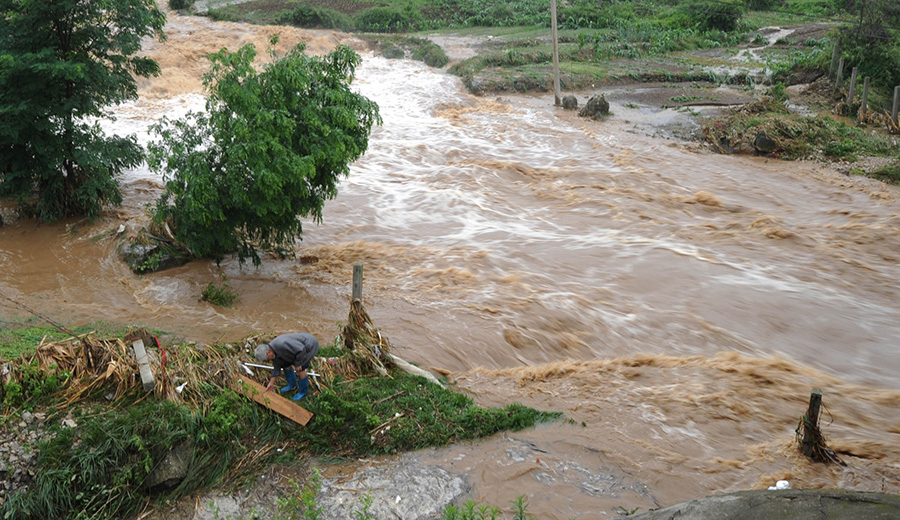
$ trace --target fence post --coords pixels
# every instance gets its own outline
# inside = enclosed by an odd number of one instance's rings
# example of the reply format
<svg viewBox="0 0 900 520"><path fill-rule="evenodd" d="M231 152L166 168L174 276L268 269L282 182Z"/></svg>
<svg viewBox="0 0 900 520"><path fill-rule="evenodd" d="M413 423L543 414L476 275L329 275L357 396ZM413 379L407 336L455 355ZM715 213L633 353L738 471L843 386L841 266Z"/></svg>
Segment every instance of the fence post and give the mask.
<svg viewBox="0 0 900 520"><path fill-rule="evenodd" d="M355 263L353 267L352 296L351 302L358 301L359 299L361 303L362 294L363 274L363 263Z"/></svg>
<svg viewBox="0 0 900 520"><path fill-rule="evenodd" d="M835 43L833 47L833 51L830 65L829 74L830 76L834 74L835 70L836 63L840 52L839 45L838 43Z"/></svg>
<svg viewBox="0 0 900 520"><path fill-rule="evenodd" d="M855 89L857 80L858 72L858 67L854 67L852 70L850 83L847 103L852 105L855 95Z"/></svg>
<svg viewBox="0 0 900 520"><path fill-rule="evenodd" d="M839 60L839 63L834 86L833 91L837 91L841 85L844 66L844 59L842 56Z"/></svg>
<svg viewBox="0 0 900 520"><path fill-rule="evenodd" d="M892 111L892 117L897 124L900 125L900 121L898 121L898 108L900 108L900 86L895 86L893 98Z"/></svg>
<svg viewBox="0 0 900 520"><path fill-rule="evenodd" d="M807 413L803 425L803 435L801 447L803 453L808 457L813 456L815 444L818 422L818 417L822 399L822 389L812 389Z"/></svg>
<svg viewBox="0 0 900 520"><path fill-rule="evenodd" d="M863 95L862 96L861 104L858 116L858 123L864 122L867 118L866 111L867 113L867 102L869 87L870 77L866 76L864 79Z"/></svg>

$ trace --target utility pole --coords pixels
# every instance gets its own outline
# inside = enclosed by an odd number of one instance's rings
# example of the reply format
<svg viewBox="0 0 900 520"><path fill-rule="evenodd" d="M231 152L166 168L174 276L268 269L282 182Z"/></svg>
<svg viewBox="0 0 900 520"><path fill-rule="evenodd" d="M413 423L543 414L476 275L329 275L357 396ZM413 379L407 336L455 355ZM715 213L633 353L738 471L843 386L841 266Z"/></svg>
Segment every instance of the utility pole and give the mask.
<svg viewBox="0 0 900 520"><path fill-rule="evenodd" d="M561 106L560 81L558 47L557 20L557 4L556 0L551 0L551 14L553 59L554 77L554 84L555 106Z"/></svg>

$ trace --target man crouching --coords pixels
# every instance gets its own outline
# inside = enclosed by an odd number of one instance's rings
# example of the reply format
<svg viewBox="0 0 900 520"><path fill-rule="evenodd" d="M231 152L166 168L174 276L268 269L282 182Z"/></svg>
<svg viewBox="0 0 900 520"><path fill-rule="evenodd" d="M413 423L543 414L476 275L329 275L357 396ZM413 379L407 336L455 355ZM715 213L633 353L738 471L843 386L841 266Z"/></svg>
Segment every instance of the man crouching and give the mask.
<svg viewBox="0 0 900 520"><path fill-rule="evenodd" d="M275 381L283 370L287 385L279 390L283 393L296 389L299 391L291 398L295 401L299 401L308 393L309 383L307 370L311 361L319 351L319 342L314 336L308 333L292 333L278 336L268 343L260 343L255 350L255 357L258 362L273 361L273 370L265 392L273 389Z"/></svg>

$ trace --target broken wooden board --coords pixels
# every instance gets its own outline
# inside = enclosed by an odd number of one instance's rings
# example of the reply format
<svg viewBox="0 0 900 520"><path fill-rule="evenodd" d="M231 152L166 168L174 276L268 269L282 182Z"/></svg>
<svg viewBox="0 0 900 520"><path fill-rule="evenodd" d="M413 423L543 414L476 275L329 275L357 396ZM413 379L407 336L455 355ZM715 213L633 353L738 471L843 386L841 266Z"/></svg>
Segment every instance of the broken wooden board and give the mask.
<svg viewBox="0 0 900 520"><path fill-rule="evenodd" d="M140 338L132 342L132 345L138 365L142 383L143 390L146 392L152 392L155 388L155 381L150 366L146 350L143 342Z"/></svg>
<svg viewBox="0 0 900 520"><path fill-rule="evenodd" d="M262 405L303 426L307 425L313 414L289 399L282 396L275 390L267 393L265 386L241 374L232 374L235 390Z"/></svg>

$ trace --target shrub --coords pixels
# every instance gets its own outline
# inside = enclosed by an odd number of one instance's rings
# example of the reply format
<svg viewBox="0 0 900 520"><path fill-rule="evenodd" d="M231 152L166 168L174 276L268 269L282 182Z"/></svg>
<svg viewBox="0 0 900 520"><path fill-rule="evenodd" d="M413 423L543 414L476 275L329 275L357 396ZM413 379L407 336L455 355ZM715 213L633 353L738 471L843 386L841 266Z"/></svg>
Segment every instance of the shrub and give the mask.
<svg viewBox="0 0 900 520"><path fill-rule="evenodd" d="M231 286L226 281L221 288L211 282L201 290L201 300L223 307L230 307L237 299L237 294Z"/></svg>
<svg viewBox="0 0 900 520"><path fill-rule="evenodd" d="M436 44L430 42L417 48L413 53L412 58L421 61L432 67L440 68L446 65L450 61L444 50Z"/></svg>
<svg viewBox="0 0 900 520"><path fill-rule="evenodd" d="M279 23L291 25L306 28L313 28L336 29L347 31L352 30L354 26L352 19L347 15L331 9L317 8L307 4L299 4L291 10L282 14L278 19Z"/></svg>
<svg viewBox="0 0 900 520"><path fill-rule="evenodd" d="M724 2L719 2L712 0L689 0L678 7L680 11L688 16L692 23L702 29L707 30L713 29L727 32L736 30L743 14L743 9L740 5Z"/></svg>
<svg viewBox="0 0 900 520"><path fill-rule="evenodd" d="M196 0L169 0L168 4L171 9L176 10L180 10L187 9L193 6Z"/></svg>
<svg viewBox="0 0 900 520"><path fill-rule="evenodd" d="M372 32L391 33L406 32L414 29L414 24L409 12L395 8L389 7L373 7L360 12L356 17L356 26L357 30L365 32Z"/></svg>
<svg viewBox="0 0 900 520"><path fill-rule="evenodd" d="M382 55L386 58L391 59L401 59L405 57L405 53L404 49L397 45L393 43L389 42L383 42L380 47Z"/></svg>

